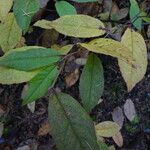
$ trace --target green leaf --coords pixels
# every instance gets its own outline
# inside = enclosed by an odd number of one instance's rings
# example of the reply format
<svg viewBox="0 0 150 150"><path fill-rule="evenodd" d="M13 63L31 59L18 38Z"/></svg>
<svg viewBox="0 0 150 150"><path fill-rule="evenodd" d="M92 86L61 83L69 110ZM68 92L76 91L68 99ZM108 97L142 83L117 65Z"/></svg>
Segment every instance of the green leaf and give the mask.
<svg viewBox="0 0 150 150"><path fill-rule="evenodd" d="M102 141L98 141L98 143L100 150L110 150L108 146L103 142Z"/></svg>
<svg viewBox="0 0 150 150"><path fill-rule="evenodd" d="M20 40L22 35L21 29L19 27L17 23L13 13L9 13L7 16L7 18L4 23L1 23L0 26L0 33L3 33L0 36L0 45L3 51L6 52L11 49L15 47Z"/></svg>
<svg viewBox="0 0 150 150"><path fill-rule="evenodd" d="M146 12L141 12L140 17L141 15L141 17L145 22L150 23L150 18L147 14Z"/></svg>
<svg viewBox="0 0 150 150"><path fill-rule="evenodd" d="M60 16L68 15L72 15L77 14L75 7L69 3L65 1L56 1L55 5L57 12L59 15Z"/></svg>
<svg viewBox="0 0 150 150"><path fill-rule="evenodd" d="M90 51L97 53L99 53L107 55L114 57L115 57L122 60L122 61L126 62L131 65L132 63L133 65L133 59L132 54L129 48L125 47L127 46L123 44L122 43L111 39L103 38L97 38L99 39L95 39L88 43L79 43L80 45Z"/></svg>
<svg viewBox="0 0 150 150"><path fill-rule="evenodd" d="M13 9L17 22L20 27L24 32L24 33L28 30L31 20L33 16L39 9L40 5L40 1L38 0L14 0L14 4Z"/></svg>
<svg viewBox="0 0 150 150"><path fill-rule="evenodd" d="M6 67L13 68L18 70L29 71L43 67L48 66L59 61L60 57L59 58L59 53L56 51L48 48L38 47L31 46L29 47L24 47L12 50L6 53L5 54L5 55L0 58L0 66Z"/></svg>
<svg viewBox="0 0 150 150"><path fill-rule="evenodd" d="M88 112L90 112L93 107L97 104L102 95L104 87L104 81L103 68L100 60L95 54L91 53L88 58L87 62L83 70L82 74L80 78L80 83L79 88L80 94L83 104L83 105Z"/></svg>
<svg viewBox="0 0 150 150"><path fill-rule="evenodd" d="M90 2L98 2L98 0L72 0L72 1L81 3Z"/></svg>
<svg viewBox="0 0 150 150"><path fill-rule="evenodd" d="M53 28L57 31L68 36L70 36L82 38L86 38L99 36L105 34L105 30L104 29L105 27L103 23L99 20L93 17L92 17L85 15L66 15L61 17L56 20L52 21L42 20L35 23L34 25L40 27L47 29L49 29Z"/></svg>
<svg viewBox="0 0 150 150"><path fill-rule="evenodd" d="M6 19L9 12L13 4L13 0L0 0L0 21L2 21L2 22Z"/></svg>
<svg viewBox="0 0 150 150"><path fill-rule="evenodd" d="M72 150L70 149L77 150L99 150L98 144L97 144L95 132L92 120L90 118L87 114L86 112L81 106L75 99L68 95L63 93L61 93L54 95L49 101L49 109L48 107L49 115L49 120L51 127L52 131L51 132L54 139L56 143L58 150Z"/></svg>
<svg viewBox="0 0 150 150"><path fill-rule="evenodd" d="M3 84L16 84L26 82L32 79L39 71L39 70L34 71L30 72L21 71L13 69L2 67L0 67L0 83Z"/></svg>
<svg viewBox="0 0 150 150"><path fill-rule="evenodd" d="M140 9L136 0L130 0L131 5L130 8L130 19L134 26L139 30L141 30L142 24L142 20L140 16Z"/></svg>
<svg viewBox="0 0 150 150"><path fill-rule="evenodd" d="M27 92L23 98L23 103L24 105L32 102L38 99L39 98L43 97L48 90L48 88L49 88L53 85L54 81L56 78L58 74L58 71L57 66L51 65L53 66L50 66L46 68L40 72L29 82L29 86Z"/></svg>

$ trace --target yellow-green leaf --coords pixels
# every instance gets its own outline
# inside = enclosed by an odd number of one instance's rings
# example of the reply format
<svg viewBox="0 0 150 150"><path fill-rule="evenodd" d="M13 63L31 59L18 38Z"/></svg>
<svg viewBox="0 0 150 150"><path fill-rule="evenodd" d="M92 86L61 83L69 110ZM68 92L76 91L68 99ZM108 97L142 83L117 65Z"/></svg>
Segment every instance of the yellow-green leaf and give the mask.
<svg viewBox="0 0 150 150"><path fill-rule="evenodd" d="M147 50L145 42L141 34L138 33L134 31L131 31L131 29L127 29L124 34L122 38L122 44L126 45L130 51L132 55L132 59L134 59L135 60L132 66L120 60L119 61L119 66L123 77L126 82L128 90L129 91L131 91L134 86L143 78L146 72L147 68Z"/></svg>
<svg viewBox="0 0 150 150"><path fill-rule="evenodd" d="M2 33L0 37L0 46L1 46L3 51L6 52L10 49L14 48L20 40L22 35L22 34L21 30L17 24L16 20L13 13L9 13L6 20L5 21L5 22L0 24L0 33Z"/></svg>
<svg viewBox="0 0 150 150"><path fill-rule="evenodd" d="M29 72L21 71L13 69L2 67L0 67L0 83L3 84L14 84L26 82L32 79L38 72L39 71L35 71Z"/></svg>
<svg viewBox="0 0 150 150"><path fill-rule="evenodd" d="M57 50L58 50L59 53L63 55L65 55L72 49L74 45L70 44L68 45L66 45L62 47L58 45L52 45L51 48Z"/></svg>
<svg viewBox="0 0 150 150"><path fill-rule="evenodd" d="M96 39L88 43L81 43L80 45L90 51L97 53L99 53L112 56L120 59L130 64L131 64L133 60L132 59L132 55L129 49L121 43L117 41L110 39L103 38L100 38Z"/></svg>
<svg viewBox="0 0 150 150"><path fill-rule="evenodd" d="M100 123L95 126L97 136L108 137L112 137L119 132L120 128L120 127L117 123L110 121L105 121Z"/></svg>
<svg viewBox="0 0 150 150"><path fill-rule="evenodd" d="M92 17L85 15L66 15L56 19L58 20L50 21L42 20L35 23L35 26L42 27L42 28L49 29L53 28L59 32L65 35L70 36L82 38L96 37L104 34L105 32L104 28L104 24L99 20L93 17Z"/></svg>
<svg viewBox="0 0 150 150"><path fill-rule="evenodd" d="M0 0L0 21L2 21L3 22L6 18L8 14L8 13L10 10L12 6L13 2L13 0Z"/></svg>

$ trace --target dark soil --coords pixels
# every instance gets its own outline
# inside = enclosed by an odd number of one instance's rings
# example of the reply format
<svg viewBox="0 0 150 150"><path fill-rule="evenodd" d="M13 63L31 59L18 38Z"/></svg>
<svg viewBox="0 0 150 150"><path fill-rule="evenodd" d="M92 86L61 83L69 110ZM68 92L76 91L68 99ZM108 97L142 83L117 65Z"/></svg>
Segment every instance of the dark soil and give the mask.
<svg viewBox="0 0 150 150"><path fill-rule="evenodd" d="M104 93L102 98L103 102L96 106L92 111L91 116L95 122L100 122L113 119L111 114L114 108L118 106L122 107L126 100L126 99L130 98L134 102L135 106L138 116L138 121L132 123L125 119L123 128L121 130L122 136L123 134L124 144L123 148L115 147L119 150L150 150L150 61L149 63L146 75L141 82L137 84L135 88L128 94L125 83L121 75L116 59L108 56L99 55L102 61L104 67L105 81L105 88ZM55 144L52 138L49 134L42 136L38 136L38 131L42 124L48 120L48 114L47 110L48 104L48 97L51 93L51 91L48 92L47 96L37 101L36 104L35 112L31 113L27 106L22 106L21 103L22 102L21 97L22 90L25 84L21 84L19 85L0 85L0 103L4 110L6 111L4 117L0 119L5 123L5 127L4 136L0 140L0 150L13 149L26 145L37 145L39 150L47 150L52 148L52 146L54 150ZM67 64L59 77L55 87L56 88L64 92L69 94L75 98L80 101L78 86L78 82L74 85L69 88L66 86L64 77L67 73L72 71L77 67L72 60ZM41 45L42 36L43 30L38 28L34 28L33 33L26 35L26 41L27 45ZM94 16L101 12L103 8L101 5L97 5L95 11L91 11L95 4L89 4L90 8L86 11L85 6L76 6L78 11L81 13L88 14ZM65 37L61 34L56 42L63 45L65 40L65 44L71 43L75 43L82 40L81 39L77 39ZM46 11L40 16L47 19L52 20L58 17L55 11L51 11L51 15ZM110 145L115 143L110 139L106 139L106 142ZM54 6L49 4L48 3L47 9L54 10ZM124 3L119 1L118 0L118 4L122 7ZM80 72L82 71L82 67L80 67ZM76 54L74 57L77 58Z"/></svg>

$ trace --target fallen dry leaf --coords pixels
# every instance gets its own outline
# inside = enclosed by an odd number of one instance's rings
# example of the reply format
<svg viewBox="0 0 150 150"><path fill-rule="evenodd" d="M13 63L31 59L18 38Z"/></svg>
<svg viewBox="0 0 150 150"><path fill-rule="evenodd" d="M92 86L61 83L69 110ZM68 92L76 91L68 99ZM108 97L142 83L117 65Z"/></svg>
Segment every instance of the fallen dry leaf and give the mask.
<svg viewBox="0 0 150 150"><path fill-rule="evenodd" d="M70 87L76 83L79 78L79 69L75 69L75 71L70 74L69 75L65 77L65 82L66 80L67 87Z"/></svg>
<svg viewBox="0 0 150 150"><path fill-rule="evenodd" d="M135 119L136 113L136 112L134 104L132 100L131 99L127 99L124 105L124 112L126 116L128 119L128 120L133 121L134 117Z"/></svg>
<svg viewBox="0 0 150 150"><path fill-rule="evenodd" d="M119 107L117 107L113 110L112 115L113 121L114 121L122 128L124 120L124 117L122 109Z"/></svg>
<svg viewBox="0 0 150 150"><path fill-rule="evenodd" d="M118 147L122 147L123 145L123 138L121 132L119 132L112 137L114 141L117 145Z"/></svg>
<svg viewBox="0 0 150 150"><path fill-rule="evenodd" d="M33 114L35 110L35 100L34 102L27 104L28 109L29 109Z"/></svg>
<svg viewBox="0 0 150 150"><path fill-rule="evenodd" d="M50 126L48 122L44 122L41 126L38 131L38 136L43 136L49 133L50 131Z"/></svg>

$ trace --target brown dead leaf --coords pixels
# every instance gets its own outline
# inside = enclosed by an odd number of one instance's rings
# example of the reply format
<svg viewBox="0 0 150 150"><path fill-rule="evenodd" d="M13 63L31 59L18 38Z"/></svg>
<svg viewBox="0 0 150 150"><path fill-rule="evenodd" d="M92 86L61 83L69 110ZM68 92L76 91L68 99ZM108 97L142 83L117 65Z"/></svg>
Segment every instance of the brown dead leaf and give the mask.
<svg viewBox="0 0 150 150"><path fill-rule="evenodd" d="M127 99L124 105L124 112L125 114L128 119L128 120L133 121L133 120L136 116L136 112L134 104L132 100L131 99Z"/></svg>
<svg viewBox="0 0 150 150"><path fill-rule="evenodd" d="M51 129L50 130L50 126L48 122L46 122L42 124L38 131L38 136L43 136L49 133L50 133Z"/></svg>
<svg viewBox="0 0 150 150"><path fill-rule="evenodd" d="M76 9L78 14L82 14L87 15L94 16L98 14L102 11L102 5L98 3L95 2L91 3L93 2L88 2L86 3L75 3L74 6Z"/></svg>
<svg viewBox="0 0 150 150"><path fill-rule="evenodd" d="M124 120L124 117L122 109L119 107L117 107L113 110L112 115L113 121L114 121L122 128Z"/></svg>
<svg viewBox="0 0 150 150"><path fill-rule="evenodd" d="M117 134L112 137L114 141L117 145L118 147L122 147L123 145L123 138L121 132L118 132Z"/></svg>
<svg viewBox="0 0 150 150"><path fill-rule="evenodd" d="M70 74L69 75L65 77L65 82L66 80L67 87L70 87L76 83L79 78L79 69L77 69L79 68L75 69L75 71Z"/></svg>

